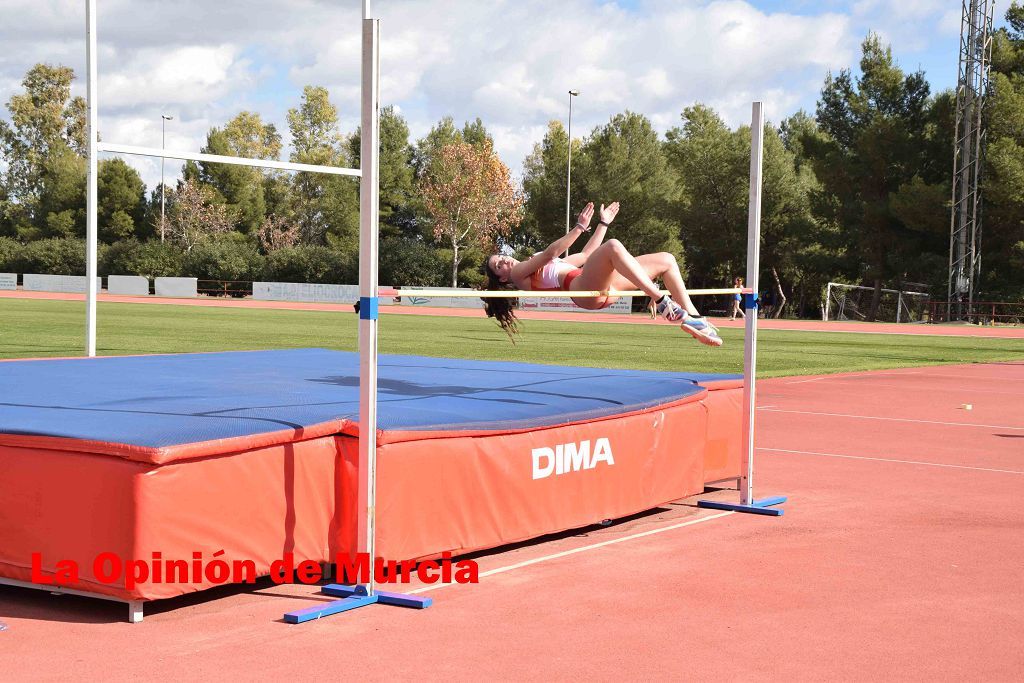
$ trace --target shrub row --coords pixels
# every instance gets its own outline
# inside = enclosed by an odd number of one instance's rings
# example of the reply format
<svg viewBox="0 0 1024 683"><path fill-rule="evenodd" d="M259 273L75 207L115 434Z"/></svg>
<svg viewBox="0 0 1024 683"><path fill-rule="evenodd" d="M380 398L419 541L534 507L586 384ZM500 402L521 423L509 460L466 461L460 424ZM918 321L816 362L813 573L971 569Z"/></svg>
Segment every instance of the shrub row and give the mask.
<svg viewBox="0 0 1024 683"><path fill-rule="evenodd" d="M352 284L358 282L358 254L323 246L306 245L281 248L267 255L261 254L255 244L245 236L233 234L198 244L188 253L173 243L127 239L109 245L99 244L98 265L100 275L139 275L151 278L166 276L190 276L205 280L301 282L336 284ZM81 275L85 273L85 241L79 238L58 238L37 240L24 244L7 237L0 237L0 272ZM437 286L444 283L446 266L443 253L418 240L403 238L382 240L379 281L391 285Z"/></svg>

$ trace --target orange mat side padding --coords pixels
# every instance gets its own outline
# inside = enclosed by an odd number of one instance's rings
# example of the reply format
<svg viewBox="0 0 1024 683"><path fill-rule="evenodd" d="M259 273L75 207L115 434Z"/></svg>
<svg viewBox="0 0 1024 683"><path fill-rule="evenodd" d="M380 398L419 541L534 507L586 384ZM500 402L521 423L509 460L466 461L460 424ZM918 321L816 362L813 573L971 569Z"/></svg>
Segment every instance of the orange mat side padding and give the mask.
<svg viewBox="0 0 1024 683"><path fill-rule="evenodd" d="M31 582L32 553L41 553L43 576L52 576L58 561L67 559L79 566L79 579L67 587L129 599L149 600L174 596L218 585L207 576L189 575L174 582L146 580L128 588L123 576L111 583L97 580L92 563L100 553L112 553L124 561L148 561L190 560L199 552L204 566L214 560L251 562L256 576L268 573L272 563L291 553L298 559L330 562L338 551L354 552L360 478L356 437L340 434L163 464L141 463L109 455L0 445L0 576ZM378 450L377 555L389 560L415 559L484 549L633 514L702 491L704 482L739 474L741 389L729 388L700 393L663 407L584 422L506 433L471 436L455 432L436 438L383 441Z"/></svg>
<svg viewBox="0 0 1024 683"><path fill-rule="evenodd" d="M710 390L702 399L708 411L708 421L704 460L703 482L715 482L725 479L739 477L742 469L742 405L743 395L741 387L722 390Z"/></svg>
<svg viewBox="0 0 1024 683"><path fill-rule="evenodd" d="M636 513L675 499L698 493L703 489L703 462L706 410L696 395L692 401L625 417L531 431L494 438L460 438L392 443L378 449L377 554L389 559L409 559L435 556L444 551L462 552L483 549Z"/></svg>
<svg viewBox="0 0 1024 683"><path fill-rule="evenodd" d="M0 446L0 575L25 582L31 581L32 553L40 553L44 574L50 577L59 560L70 560L81 568L80 581L67 587L121 597L124 591L115 586L91 581L93 561L100 552L111 552L126 558L132 556L135 509L134 490L135 479L153 470L152 466L109 457L63 451Z"/></svg>
<svg viewBox="0 0 1024 683"><path fill-rule="evenodd" d="M153 565L153 552L160 552L162 560L191 560L200 552L204 565L217 558L231 566L236 559L252 561L257 575L267 575L271 563L292 552L296 558L323 561L333 559L331 541L335 536L335 487L337 456L334 436L159 466L145 465L107 456L0 446L0 544L0 575L30 582L32 553L41 552L44 575L51 577L59 560L72 560L80 569L79 581L66 587L128 599L159 599L203 589L219 584L190 572L183 581L156 583L151 578L127 590L123 576L111 583L97 580L92 568L95 558L102 553L115 553L124 563L139 559Z"/></svg>

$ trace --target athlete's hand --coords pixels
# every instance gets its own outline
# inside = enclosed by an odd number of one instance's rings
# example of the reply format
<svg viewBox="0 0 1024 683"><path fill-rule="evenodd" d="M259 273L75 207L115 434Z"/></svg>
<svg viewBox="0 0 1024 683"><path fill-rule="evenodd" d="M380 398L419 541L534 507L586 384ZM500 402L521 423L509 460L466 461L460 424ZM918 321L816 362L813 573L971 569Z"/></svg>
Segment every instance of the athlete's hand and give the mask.
<svg viewBox="0 0 1024 683"><path fill-rule="evenodd" d="M590 223L594 212L594 206L592 202L590 202L583 209L578 216L576 225L580 227L586 232L589 228Z"/></svg>
<svg viewBox="0 0 1024 683"><path fill-rule="evenodd" d="M612 222L619 211L619 202L614 202L607 207L602 204L600 210L600 222L608 226Z"/></svg>

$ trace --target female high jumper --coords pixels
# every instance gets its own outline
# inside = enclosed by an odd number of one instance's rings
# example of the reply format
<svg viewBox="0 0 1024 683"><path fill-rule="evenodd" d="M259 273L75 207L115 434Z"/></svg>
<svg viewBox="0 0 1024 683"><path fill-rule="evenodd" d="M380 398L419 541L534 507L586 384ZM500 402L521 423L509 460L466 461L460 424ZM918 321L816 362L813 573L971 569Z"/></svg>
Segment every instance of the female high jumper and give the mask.
<svg viewBox="0 0 1024 683"><path fill-rule="evenodd" d="M541 291L602 291L638 288L650 296L658 314L672 322L681 322L681 328L703 344L717 347L723 345L717 329L700 315L687 293L675 258L672 254L664 252L633 257L617 239L604 240L606 230L619 211L618 201L607 206L600 206L600 222L582 252L562 258L558 256L572 245L582 233L588 232L594 209L593 203L588 203L579 216L574 228L542 251L523 261L505 255L495 254L488 257L481 270L488 278L487 288L491 290L510 289ZM515 300L511 298L484 298L484 308L489 318L493 316L511 338L517 331L517 319L514 313ZM572 297L572 301L581 308L595 310L610 306L618 297L600 296L596 297ZM655 281L661 277L671 295L661 295Z"/></svg>

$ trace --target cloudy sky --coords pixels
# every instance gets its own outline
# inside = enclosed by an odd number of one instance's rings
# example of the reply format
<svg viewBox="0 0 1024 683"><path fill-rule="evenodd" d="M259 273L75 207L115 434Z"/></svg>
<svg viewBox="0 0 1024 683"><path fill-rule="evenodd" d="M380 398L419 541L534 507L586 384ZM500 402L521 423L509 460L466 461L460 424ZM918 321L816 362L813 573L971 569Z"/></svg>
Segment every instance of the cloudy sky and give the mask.
<svg viewBox="0 0 1024 683"><path fill-rule="evenodd" d="M662 132L677 123L681 109L697 101L710 104L735 126L748 118L750 100L764 99L767 117L776 121L801 108L812 111L826 72L856 65L860 42L870 29L882 35L905 70L924 69L934 91L955 85L961 3L954 0L713 0L375 0L372 13L381 19L382 102L396 105L408 121L414 139L425 134L440 117L451 114L458 122L480 116L493 136L499 154L515 173L550 119L565 119L569 88L581 90L573 105L573 134L583 134L625 108L646 114ZM167 126L167 148L198 151L210 126L219 126L243 109L257 112L287 136L286 111L297 104L306 83L328 87L346 132L357 126L361 3L357 0L175 0L98 0L100 131L105 141L159 147L162 113L175 117ZM0 11L0 102L6 103L31 65L41 61L71 65L80 76L75 92L84 93L85 0L1 0ZM159 162L131 158L151 189L159 180ZM167 162L168 176L175 177L179 162Z"/></svg>

